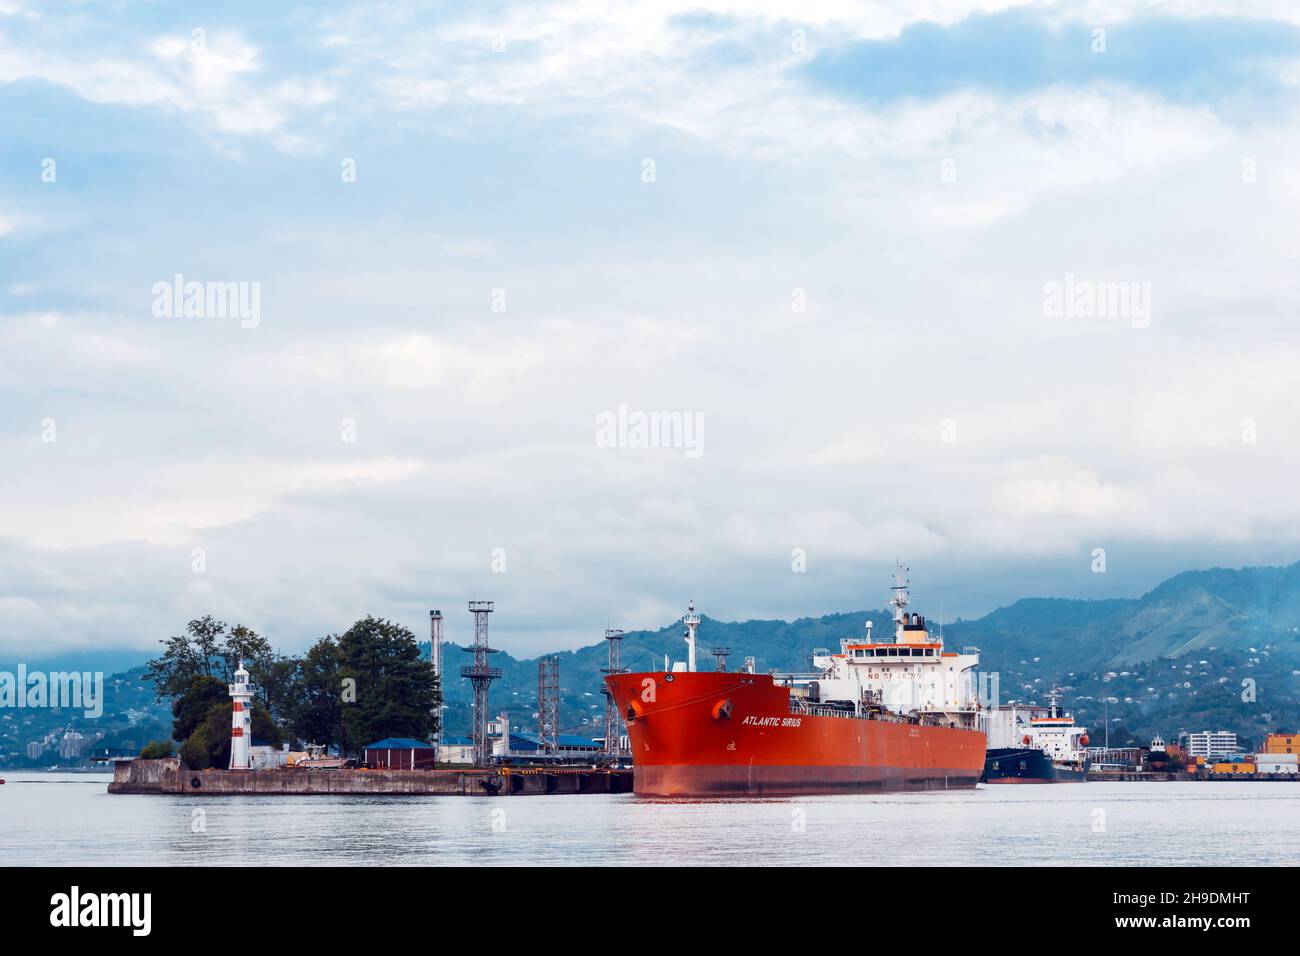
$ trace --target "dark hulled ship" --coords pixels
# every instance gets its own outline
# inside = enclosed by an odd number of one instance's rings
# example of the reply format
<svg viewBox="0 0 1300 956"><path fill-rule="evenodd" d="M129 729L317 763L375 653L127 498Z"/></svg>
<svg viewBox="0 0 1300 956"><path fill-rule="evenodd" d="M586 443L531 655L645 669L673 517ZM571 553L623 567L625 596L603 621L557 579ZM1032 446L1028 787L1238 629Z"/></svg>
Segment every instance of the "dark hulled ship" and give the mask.
<svg viewBox="0 0 1300 956"><path fill-rule="evenodd" d="M1059 708L1057 695L1053 691L1048 708L1012 705L990 709L981 714L981 723L990 739L981 782L992 784L1080 782L1086 781L1090 763L1086 749L1088 742L1087 730L1076 725L1072 716Z"/></svg>

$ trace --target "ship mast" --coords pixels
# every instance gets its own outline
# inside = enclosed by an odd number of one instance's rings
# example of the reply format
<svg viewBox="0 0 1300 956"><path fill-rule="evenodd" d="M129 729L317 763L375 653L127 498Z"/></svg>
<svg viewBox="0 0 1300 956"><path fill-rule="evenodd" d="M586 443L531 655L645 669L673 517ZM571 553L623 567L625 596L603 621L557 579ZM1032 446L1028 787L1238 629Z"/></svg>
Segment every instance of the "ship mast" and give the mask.
<svg viewBox="0 0 1300 956"><path fill-rule="evenodd" d="M896 643L902 643L904 627L906 620L905 610L909 603L909 584L907 576L909 568L900 561L896 561L895 583L891 588L890 604L895 608L893 616L896 628L895 639Z"/></svg>
<svg viewBox="0 0 1300 956"><path fill-rule="evenodd" d="M1049 702L1049 717L1053 719L1060 717L1059 703L1060 695L1059 688L1054 686L1046 695Z"/></svg>
<svg viewBox="0 0 1300 956"><path fill-rule="evenodd" d="M700 618L695 612L693 600L688 605L688 610L683 619L686 629L684 639L688 649L687 671L696 672L696 630L700 622Z"/></svg>

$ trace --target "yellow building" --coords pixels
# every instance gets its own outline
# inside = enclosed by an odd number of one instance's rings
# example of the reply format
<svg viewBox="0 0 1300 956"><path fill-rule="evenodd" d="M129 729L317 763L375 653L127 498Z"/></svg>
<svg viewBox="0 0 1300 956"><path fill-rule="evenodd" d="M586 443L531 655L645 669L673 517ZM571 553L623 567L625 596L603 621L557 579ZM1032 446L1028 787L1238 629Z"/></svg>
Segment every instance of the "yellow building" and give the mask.
<svg viewBox="0 0 1300 956"><path fill-rule="evenodd" d="M1262 752L1270 754L1287 754L1300 753L1300 733L1288 734L1277 733L1268 735Z"/></svg>

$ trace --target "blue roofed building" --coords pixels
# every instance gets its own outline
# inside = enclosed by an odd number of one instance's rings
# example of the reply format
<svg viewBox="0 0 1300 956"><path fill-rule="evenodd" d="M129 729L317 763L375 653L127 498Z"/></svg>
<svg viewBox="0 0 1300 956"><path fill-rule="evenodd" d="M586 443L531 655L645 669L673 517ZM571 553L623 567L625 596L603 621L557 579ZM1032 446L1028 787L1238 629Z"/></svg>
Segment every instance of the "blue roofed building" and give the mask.
<svg viewBox="0 0 1300 956"><path fill-rule="evenodd" d="M405 770L432 769L436 764L436 750L430 742L409 738L386 738L368 745L364 749L364 764L371 769L401 769Z"/></svg>

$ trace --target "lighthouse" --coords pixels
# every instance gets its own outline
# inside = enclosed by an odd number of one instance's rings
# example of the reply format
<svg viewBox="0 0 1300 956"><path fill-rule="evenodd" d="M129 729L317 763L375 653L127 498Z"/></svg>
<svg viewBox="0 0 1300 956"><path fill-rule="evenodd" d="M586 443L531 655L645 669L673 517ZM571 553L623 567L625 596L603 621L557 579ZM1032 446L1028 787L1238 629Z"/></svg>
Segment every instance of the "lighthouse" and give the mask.
<svg viewBox="0 0 1300 956"><path fill-rule="evenodd" d="M232 722L231 750L229 770L250 770L251 720L251 701L253 693L249 680L249 674L241 659L239 667L234 676L236 683L229 685L229 693L233 701Z"/></svg>

